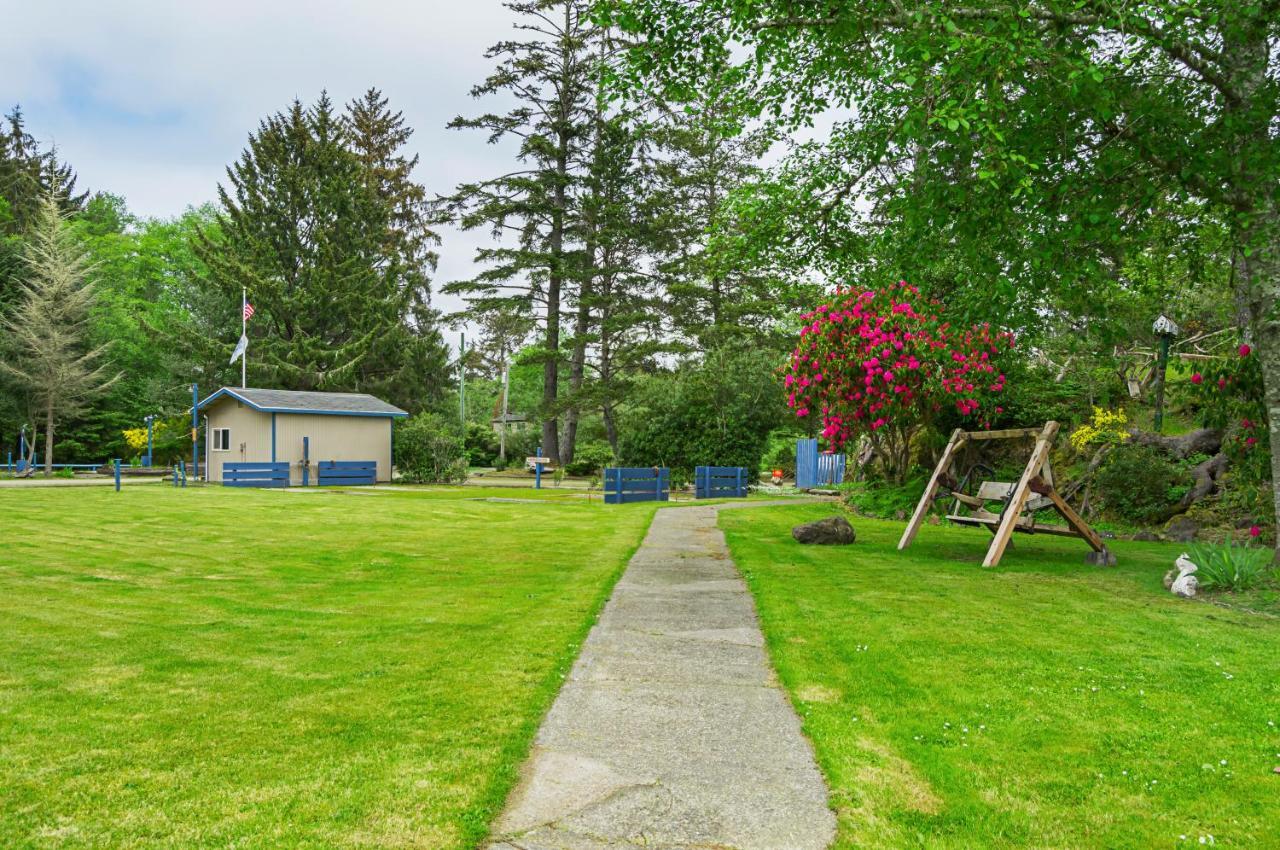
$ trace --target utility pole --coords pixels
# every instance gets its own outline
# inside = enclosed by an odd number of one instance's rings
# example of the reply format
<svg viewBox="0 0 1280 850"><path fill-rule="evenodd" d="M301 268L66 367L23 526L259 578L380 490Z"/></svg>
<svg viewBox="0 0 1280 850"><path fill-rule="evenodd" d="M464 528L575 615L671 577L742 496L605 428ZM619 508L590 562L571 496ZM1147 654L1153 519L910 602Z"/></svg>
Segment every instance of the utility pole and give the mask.
<svg viewBox="0 0 1280 850"><path fill-rule="evenodd" d="M509 359L504 362L502 395L501 418L499 433L500 435L500 459L506 461L505 446L505 440L508 421L509 369Z"/></svg>
<svg viewBox="0 0 1280 850"><path fill-rule="evenodd" d="M460 338L459 361L459 391L460 417L461 425L465 435L466 423L465 377L465 358L466 354L465 339L465 333L461 333Z"/></svg>

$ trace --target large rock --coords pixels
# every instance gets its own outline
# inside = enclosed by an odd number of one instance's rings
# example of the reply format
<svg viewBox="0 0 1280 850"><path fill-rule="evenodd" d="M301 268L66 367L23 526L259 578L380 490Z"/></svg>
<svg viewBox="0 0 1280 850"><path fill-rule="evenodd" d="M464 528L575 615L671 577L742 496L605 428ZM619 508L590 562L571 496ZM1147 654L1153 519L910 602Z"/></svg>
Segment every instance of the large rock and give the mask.
<svg viewBox="0 0 1280 850"><path fill-rule="evenodd" d="M1167 539L1176 542L1190 542L1194 540L1201 527L1199 523L1187 516L1178 516L1171 520L1166 527L1164 534Z"/></svg>
<svg viewBox="0 0 1280 850"><path fill-rule="evenodd" d="M834 516L793 527L792 535L795 540L803 544L840 545L852 544L856 537L854 530L846 518L842 516Z"/></svg>

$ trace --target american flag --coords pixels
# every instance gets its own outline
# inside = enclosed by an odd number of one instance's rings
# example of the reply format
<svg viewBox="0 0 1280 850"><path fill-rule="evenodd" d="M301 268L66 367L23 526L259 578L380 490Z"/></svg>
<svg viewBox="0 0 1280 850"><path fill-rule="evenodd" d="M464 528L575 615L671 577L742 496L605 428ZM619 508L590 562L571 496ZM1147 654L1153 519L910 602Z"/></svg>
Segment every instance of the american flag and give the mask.
<svg viewBox="0 0 1280 850"><path fill-rule="evenodd" d="M246 321L253 316L255 311L253 305L246 301L245 300L243 308L243 319Z"/></svg>

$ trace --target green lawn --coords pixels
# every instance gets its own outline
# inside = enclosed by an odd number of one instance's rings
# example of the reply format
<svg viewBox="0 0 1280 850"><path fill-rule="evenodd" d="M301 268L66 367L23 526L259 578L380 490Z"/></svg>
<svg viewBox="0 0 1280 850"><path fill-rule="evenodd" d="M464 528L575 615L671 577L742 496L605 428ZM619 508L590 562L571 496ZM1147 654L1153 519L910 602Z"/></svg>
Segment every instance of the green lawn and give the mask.
<svg viewBox="0 0 1280 850"><path fill-rule="evenodd" d="M854 519L859 542L846 548L800 547L788 537L791 525L829 513L824 505L721 514L733 555L755 593L770 652L812 739L839 817L839 847L1001 848L1199 847L1202 835L1226 847L1280 847L1280 682L1280 618L1171 598L1160 583L1178 549L1161 544L1115 544L1121 565L1109 571L1083 565L1081 541L1022 536L996 571L979 567L990 536L977 531L925 526L907 553L894 550L903 524Z"/></svg>
<svg viewBox="0 0 1280 850"><path fill-rule="evenodd" d="M601 603L647 527L653 505L613 507L545 492L559 504L493 503L480 497L525 498L530 492L463 490L290 493L148 485L113 493L109 488L0 490L0 821L0 848L415 847L443 850L474 845L503 800L540 720Z"/></svg>

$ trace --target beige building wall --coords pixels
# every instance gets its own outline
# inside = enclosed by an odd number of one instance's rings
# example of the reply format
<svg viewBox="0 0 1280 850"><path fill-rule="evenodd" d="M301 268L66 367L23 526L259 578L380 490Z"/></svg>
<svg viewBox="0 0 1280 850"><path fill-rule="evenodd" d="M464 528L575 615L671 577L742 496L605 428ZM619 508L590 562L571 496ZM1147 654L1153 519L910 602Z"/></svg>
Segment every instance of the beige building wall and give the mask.
<svg viewBox="0 0 1280 850"><path fill-rule="evenodd" d="M390 481L392 466L392 418L380 417L276 413L275 418L275 461L290 463L291 484L297 486L302 484L303 437L309 437L310 484L317 484L316 468L319 461L336 460L377 461L377 481ZM211 434L206 433L208 481L222 481L222 464L228 462L267 462L272 460L272 414L260 412L232 398L224 397L205 411L209 431L219 428L230 428L230 451L213 451Z"/></svg>
<svg viewBox="0 0 1280 850"><path fill-rule="evenodd" d="M391 480L392 451L391 440L392 419L384 417L372 417L306 414L282 414L276 414L276 459L290 463L292 485L301 485L301 461L303 457L303 436L309 437L309 454L311 465L310 484L316 484L316 466L321 461L361 461L374 460L377 464L377 481Z"/></svg>
<svg viewBox="0 0 1280 850"><path fill-rule="evenodd" d="M225 397L203 412L208 421L208 428L204 440L207 450L207 481L222 481L222 465L227 462L263 462L271 460L271 435L270 414L261 413L232 398ZM211 432L219 428L230 428L230 447L228 451L213 451Z"/></svg>

